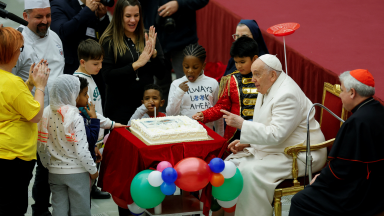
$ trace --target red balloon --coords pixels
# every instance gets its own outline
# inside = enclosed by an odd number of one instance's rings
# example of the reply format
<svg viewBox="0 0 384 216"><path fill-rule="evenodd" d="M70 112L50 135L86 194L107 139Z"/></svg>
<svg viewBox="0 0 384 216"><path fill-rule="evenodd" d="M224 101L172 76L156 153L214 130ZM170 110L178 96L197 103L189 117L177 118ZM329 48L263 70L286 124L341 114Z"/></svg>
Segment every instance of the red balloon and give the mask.
<svg viewBox="0 0 384 216"><path fill-rule="evenodd" d="M204 160L193 157L189 157L191 158L186 158L177 163L174 168L177 172L178 176L177 180L175 182L176 185L183 190L190 192L197 191L205 187L209 182L211 178L211 171L208 165Z"/></svg>
<svg viewBox="0 0 384 216"><path fill-rule="evenodd" d="M116 204L120 207L126 209L128 209L128 203L123 200L118 198L114 196L112 196L113 199Z"/></svg>
<svg viewBox="0 0 384 216"><path fill-rule="evenodd" d="M223 208L224 211L230 213L234 212L236 208L236 205L232 206L234 207L228 208Z"/></svg>

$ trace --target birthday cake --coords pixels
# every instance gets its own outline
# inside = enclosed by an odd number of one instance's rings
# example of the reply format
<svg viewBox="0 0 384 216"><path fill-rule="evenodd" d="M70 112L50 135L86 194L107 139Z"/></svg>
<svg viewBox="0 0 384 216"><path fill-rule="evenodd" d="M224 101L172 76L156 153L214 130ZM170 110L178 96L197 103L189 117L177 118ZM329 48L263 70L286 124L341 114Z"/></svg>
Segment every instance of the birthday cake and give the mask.
<svg viewBox="0 0 384 216"><path fill-rule="evenodd" d="M196 121L186 116L166 116L168 117L150 118L145 118L136 120L132 120L130 130L134 135L143 141L148 145L154 145L183 142L194 141L208 140L208 137L206 129Z"/></svg>

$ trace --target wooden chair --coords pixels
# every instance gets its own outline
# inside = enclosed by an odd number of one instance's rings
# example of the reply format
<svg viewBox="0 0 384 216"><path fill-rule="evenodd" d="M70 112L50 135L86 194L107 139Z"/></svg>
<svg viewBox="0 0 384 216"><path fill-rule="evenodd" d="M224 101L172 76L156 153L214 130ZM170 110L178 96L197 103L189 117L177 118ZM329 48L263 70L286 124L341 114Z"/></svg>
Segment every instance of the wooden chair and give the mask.
<svg viewBox="0 0 384 216"><path fill-rule="evenodd" d="M281 196L293 195L304 189L304 179L307 185L309 183L308 177L298 177L298 172L297 157L300 152L306 152L306 145L303 143L288 147L284 149L285 154L289 155L293 158L292 169L292 173L293 179L287 179L280 183L275 190L274 197L274 208L275 216L281 216L282 212L281 201ZM342 123L326 111L321 108L320 122L320 126L323 133L325 137L326 141L315 145L311 145L311 151L319 150L319 149L327 147L329 151L334 142L335 138L340 127ZM323 92L322 104L344 120L347 120L348 112L342 107L342 103L339 97L341 90L339 84L332 85L332 84L325 82Z"/></svg>

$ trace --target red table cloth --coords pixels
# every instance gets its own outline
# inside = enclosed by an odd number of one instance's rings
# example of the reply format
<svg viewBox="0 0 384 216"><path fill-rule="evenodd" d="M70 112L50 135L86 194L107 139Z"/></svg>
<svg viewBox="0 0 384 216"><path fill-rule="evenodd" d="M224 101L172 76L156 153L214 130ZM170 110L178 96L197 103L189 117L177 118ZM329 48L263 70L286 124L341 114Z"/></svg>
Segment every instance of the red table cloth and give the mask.
<svg viewBox="0 0 384 216"><path fill-rule="evenodd" d="M209 136L214 140L191 142L186 142L171 144L148 146L126 129L124 128L117 128L112 131L108 139L103 152L103 159L101 164L98 185L100 187L114 196L125 201L129 204L133 203L130 193L130 188L131 182L137 173L143 170L151 168L156 168L157 164L162 161L167 161L174 165L184 158L193 157L197 157L203 159L208 163L213 157L221 157L226 148L226 140L209 128L203 125L207 131ZM201 200L205 202L205 213L210 205L210 189L203 191L203 196Z"/></svg>

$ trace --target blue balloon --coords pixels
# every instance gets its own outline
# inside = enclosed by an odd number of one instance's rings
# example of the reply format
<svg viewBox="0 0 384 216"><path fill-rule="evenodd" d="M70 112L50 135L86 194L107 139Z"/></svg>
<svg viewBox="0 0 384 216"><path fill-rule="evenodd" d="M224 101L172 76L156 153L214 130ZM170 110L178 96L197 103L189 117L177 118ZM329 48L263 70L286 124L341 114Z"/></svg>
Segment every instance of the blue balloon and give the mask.
<svg viewBox="0 0 384 216"><path fill-rule="evenodd" d="M210 161L209 165L212 172L216 173L220 173L224 170L225 166L225 165L224 161L220 158L214 158Z"/></svg>
<svg viewBox="0 0 384 216"><path fill-rule="evenodd" d="M176 187L177 186L173 183L171 183L163 182L163 183L160 187L161 190L163 194L167 195L171 195L175 193Z"/></svg>
<svg viewBox="0 0 384 216"><path fill-rule="evenodd" d="M174 183L176 181L178 174L177 176L177 172L174 168L168 167L169 168L165 168L162 172L162 178L164 182L170 183Z"/></svg>
<svg viewBox="0 0 384 216"><path fill-rule="evenodd" d="M135 216L139 216L143 214L145 212L138 214L136 214L131 212L131 214Z"/></svg>

